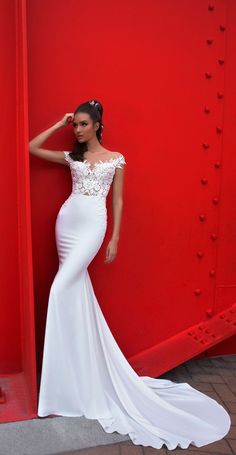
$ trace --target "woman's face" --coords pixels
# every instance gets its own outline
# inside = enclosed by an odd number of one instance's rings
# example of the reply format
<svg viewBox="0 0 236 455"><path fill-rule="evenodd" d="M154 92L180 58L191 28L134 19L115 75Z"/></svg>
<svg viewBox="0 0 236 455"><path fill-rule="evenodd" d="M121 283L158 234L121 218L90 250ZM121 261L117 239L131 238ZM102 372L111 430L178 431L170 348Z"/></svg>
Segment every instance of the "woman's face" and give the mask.
<svg viewBox="0 0 236 455"><path fill-rule="evenodd" d="M86 142L92 138L96 135L96 131L99 127L99 121L94 124L92 119L88 113L79 112L74 116L73 125L74 129L74 133L79 143L81 143Z"/></svg>

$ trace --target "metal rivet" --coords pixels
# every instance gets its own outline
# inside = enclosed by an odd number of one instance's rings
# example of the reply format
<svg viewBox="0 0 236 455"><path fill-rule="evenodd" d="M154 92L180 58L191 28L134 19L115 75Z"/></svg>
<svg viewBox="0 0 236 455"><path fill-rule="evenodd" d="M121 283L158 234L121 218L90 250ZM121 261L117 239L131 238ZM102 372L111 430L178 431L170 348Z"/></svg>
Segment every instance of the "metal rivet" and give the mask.
<svg viewBox="0 0 236 455"><path fill-rule="evenodd" d="M205 185L206 184L208 183L208 179L206 178L202 178L201 181L201 183Z"/></svg>
<svg viewBox="0 0 236 455"><path fill-rule="evenodd" d="M210 110L209 107L205 107L204 110L204 112L208 114L209 112L210 114Z"/></svg>
<svg viewBox="0 0 236 455"><path fill-rule="evenodd" d="M212 77L212 74L209 72L205 72L205 76L208 80L209 79Z"/></svg>
<svg viewBox="0 0 236 455"><path fill-rule="evenodd" d="M215 271L213 268L211 271L210 269L209 275L210 277L214 277L215 275Z"/></svg>
<svg viewBox="0 0 236 455"><path fill-rule="evenodd" d="M223 93L222 92L218 92L217 95L218 98L221 99L223 98Z"/></svg>
<svg viewBox="0 0 236 455"><path fill-rule="evenodd" d="M216 240L217 238L217 234L213 233L212 233L210 237L211 237L212 240Z"/></svg>
<svg viewBox="0 0 236 455"><path fill-rule="evenodd" d="M225 31L226 28L222 23L219 28L220 28L220 31Z"/></svg>
<svg viewBox="0 0 236 455"><path fill-rule="evenodd" d="M220 168L221 164L220 161L216 161L214 164L215 169L216 168Z"/></svg>
<svg viewBox="0 0 236 455"><path fill-rule="evenodd" d="M203 148L205 149L209 148L209 144L207 143L202 143Z"/></svg>
<svg viewBox="0 0 236 455"><path fill-rule="evenodd" d="M208 318L212 317L213 313L212 309L208 309L206 312L207 317L210 317Z"/></svg>
<svg viewBox="0 0 236 455"><path fill-rule="evenodd" d="M208 10L211 11L215 10L214 9L214 5L213 4L209 4L208 6Z"/></svg>
<svg viewBox="0 0 236 455"><path fill-rule="evenodd" d="M224 65L224 60L222 59L218 59L218 63L222 65L223 63Z"/></svg>
<svg viewBox="0 0 236 455"><path fill-rule="evenodd" d="M216 131L219 135L222 131L222 128L218 127L216 127Z"/></svg>
<svg viewBox="0 0 236 455"><path fill-rule="evenodd" d="M213 40L211 39L206 39L207 44L211 45L213 42Z"/></svg>
<svg viewBox="0 0 236 455"><path fill-rule="evenodd" d="M203 221L201 222L205 221L206 217L204 214L200 214L199 217L200 221Z"/></svg>
<svg viewBox="0 0 236 455"><path fill-rule="evenodd" d="M216 206L219 202L219 198L218 197L214 197L212 200L212 201Z"/></svg>
<svg viewBox="0 0 236 455"><path fill-rule="evenodd" d="M198 288L197 287L194 291L195 295L197 295L197 296L201 294L201 290Z"/></svg>
<svg viewBox="0 0 236 455"><path fill-rule="evenodd" d="M200 258L202 258L204 255L203 251L198 251L197 253L197 257Z"/></svg>

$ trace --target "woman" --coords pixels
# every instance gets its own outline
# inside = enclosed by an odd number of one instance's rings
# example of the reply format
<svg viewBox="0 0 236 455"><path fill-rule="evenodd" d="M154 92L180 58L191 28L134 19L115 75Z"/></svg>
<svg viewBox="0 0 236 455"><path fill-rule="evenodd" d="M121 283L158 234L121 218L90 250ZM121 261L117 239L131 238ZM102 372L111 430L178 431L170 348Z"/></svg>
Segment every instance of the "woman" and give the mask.
<svg viewBox="0 0 236 455"><path fill-rule="evenodd" d="M157 379L137 375L125 358L112 335L97 301L90 279L87 268L101 246L105 235L107 224L106 197L113 182L114 229L106 250L106 262L113 261L117 253L117 249L123 202L123 187L125 158L121 153L108 151L101 144L103 106L96 100L92 100L80 105L73 114L66 114L62 120L30 141L30 152L45 159L69 166L72 178L72 193L61 207L57 216L55 232L59 261L59 267L50 290L46 327L38 409L38 416L42 417L50 415L71 416L84 416L90 419L97 419L107 433L116 432L129 435L134 444L159 448L165 445L170 451L177 447L188 448L191 443L195 446L200 447L223 438L229 431L231 420L225 409L213 399L195 389L186 383L178 383L165 379ZM72 119L76 141L73 151L50 151L41 148L42 143L56 130L67 124Z"/></svg>

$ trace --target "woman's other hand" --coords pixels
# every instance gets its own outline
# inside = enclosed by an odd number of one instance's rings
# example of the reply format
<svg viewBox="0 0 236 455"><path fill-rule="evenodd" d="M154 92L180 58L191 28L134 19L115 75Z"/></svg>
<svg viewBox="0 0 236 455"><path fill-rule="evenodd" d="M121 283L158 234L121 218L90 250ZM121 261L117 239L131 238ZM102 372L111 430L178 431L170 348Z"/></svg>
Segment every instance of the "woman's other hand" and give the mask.
<svg viewBox="0 0 236 455"><path fill-rule="evenodd" d="M115 258L117 254L117 243L119 243L115 240L110 240L110 242L108 244L106 251L106 258L104 262L107 263L108 263L112 262Z"/></svg>

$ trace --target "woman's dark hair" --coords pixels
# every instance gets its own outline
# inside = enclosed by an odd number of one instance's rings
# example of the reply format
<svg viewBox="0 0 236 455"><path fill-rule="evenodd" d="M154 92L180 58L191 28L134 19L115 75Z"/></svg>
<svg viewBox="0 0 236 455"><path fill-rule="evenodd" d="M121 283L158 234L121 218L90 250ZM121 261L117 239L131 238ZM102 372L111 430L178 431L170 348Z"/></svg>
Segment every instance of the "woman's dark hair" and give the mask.
<svg viewBox="0 0 236 455"><path fill-rule="evenodd" d="M93 122L98 122L100 123L99 127L96 132L97 137L99 141L100 142L101 142L102 136L102 132L103 126L102 122L103 108L100 102L94 99L81 104L75 109L74 114L74 115L78 113L79 112L81 112L89 114ZM84 152L88 150L86 142L82 143L80 143L76 140L72 151L70 154L70 156L73 160L78 161L84 161L83 154L84 156Z"/></svg>

